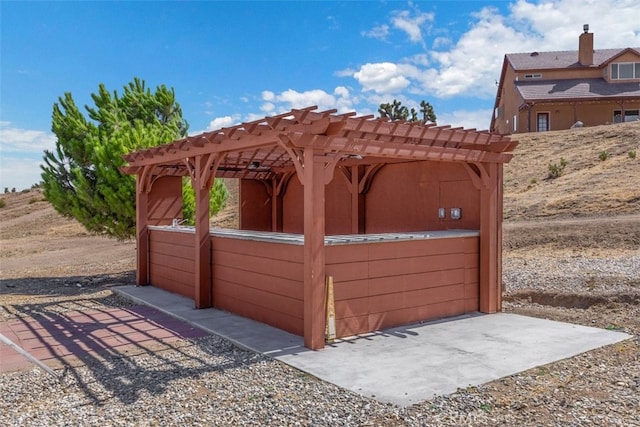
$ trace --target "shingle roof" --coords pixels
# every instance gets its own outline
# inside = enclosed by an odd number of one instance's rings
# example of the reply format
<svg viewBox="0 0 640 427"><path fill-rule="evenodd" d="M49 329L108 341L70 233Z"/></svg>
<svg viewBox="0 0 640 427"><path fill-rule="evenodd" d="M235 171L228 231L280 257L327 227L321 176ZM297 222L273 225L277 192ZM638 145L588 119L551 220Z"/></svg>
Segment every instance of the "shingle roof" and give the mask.
<svg viewBox="0 0 640 427"><path fill-rule="evenodd" d="M605 98L616 98L627 97L640 98L640 83L636 82L620 83L609 83L605 80L601 78L593 78L589 79L573 79L530 81L520 81L516 82L516 87L524 101L544 100L548 101L573 99L588 100L593 100Z"/></svg>
<svg viewBox="0 0 640 427"><path fill-rule="evenodd" d="M578 61L578 50L572 51L531 52L525 53L513 53L505 55L515 71L542 69L552 69L576 67L583 67ZM594 59L593 57L594 66L600 66L628 48L617 48L615 49L602 49L594 50ZM630 48L640 55L640 47Z"/></svg>

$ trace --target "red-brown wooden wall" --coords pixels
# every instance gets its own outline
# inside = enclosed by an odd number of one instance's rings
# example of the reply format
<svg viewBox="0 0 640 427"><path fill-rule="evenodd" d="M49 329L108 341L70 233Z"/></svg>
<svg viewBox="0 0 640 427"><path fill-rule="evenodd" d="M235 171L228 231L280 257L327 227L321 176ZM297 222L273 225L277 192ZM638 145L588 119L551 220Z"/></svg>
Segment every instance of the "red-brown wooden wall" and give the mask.
<svg viewBox="0 0 640 427"><path fill-rule="evenodd" d="M337 337L344 337L390 327L477 311L479 307L478 267L479 247L478 237L450 237L408 241L330 245L326 247L327 274L334 278ZM211 260L214 307L274 326L298 335L303 335L303 245L259 241L226 237L212 236L212 249ZM191 231L153 228L150 232L150 282L157 287L189 297L194 298L194 235Z"/></svg>
<svg viewBox="0 0 640 427"><path fill-rule="evenodd" d="M176 230L165 230L151 229L149 236L149 270L150 283L155 286L194 299L195 280L194 269L195 252L194 247L195 239L193 233Z"/></svg>
<svg viewBox="0 0 640 427"><path fill-rule="evenodd" d="M332 246L326 248L327 274L333 276L336 314L336 330L338 338L419 321L452 316L475 311L479 309L478 260L478 237L464 237L427 240Z"/></svg>
<svg viewBox="0 0 640 427"><path fill-rule="evenodd" d="M375 233L459 229L480 229L480 191L473 186L469 174L462 164L425 161L387 164L374 176L369 190L365 195L365 233ZM351 195L340 171L336 171L332 180L325 188L325 235L352 234ZM242 229L266 231L271 230L271 198L267 193L264 185L257 181L241 180L240 223ZM304 188L295 176L290 181L283 196L282 231L290 233L304 233L303 202ZM463 217L459 220L451 220L450 211L453 207L461 208ZM441 207L446 209L446 219L438 219L438 211Z"/></svg>
<svg viewBox="0 0 640 427"><path fill-rule="evenodd" d="M219 237L212 237L213 292L214 306L279 328L298 335L303 335L303 245L275 243Z"/></svg>

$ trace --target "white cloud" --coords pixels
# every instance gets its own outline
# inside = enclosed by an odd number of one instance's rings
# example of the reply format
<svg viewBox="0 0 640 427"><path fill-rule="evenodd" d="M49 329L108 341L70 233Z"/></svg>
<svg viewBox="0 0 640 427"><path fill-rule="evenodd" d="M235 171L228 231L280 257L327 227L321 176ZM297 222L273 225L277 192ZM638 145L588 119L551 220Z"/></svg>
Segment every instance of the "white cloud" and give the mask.
<svg viewBox="0 0 640 427"><path fill-rule="evenodd" d="M433 40L433 44L432 45L433 49L438 49L443 48L449 46L453 43L451 39L447 37L444 37L440 36L442 37L437 37Z"/></svg>
<svg viewBox="0 0 640 427"><path fill-rule="evenodd" d="M0 159L0 189L4 192L4 188L20 190L29 188L34 184L41 182L41 171L40 167L43 163L41 156L40 159L27 156L15 155L8 156L3 153Z"/></svg>
<svg viewBox="0 0 640 427"><path fill-rule="evenodd" d="M433 22L435 15L432 13L425 13L417 11L413 17L410 11L404 11L397 11L391 19L391 22L394 27L406 33L411 41L414 43L420 43L424 46L424 41L422 31L426 23Z"/></svg>
<svg viewBox="0 0 640 427"><path fill-rule="evenodd" d="M357 80L364 92L374 91L379 94L402 93L416 94L424 97L449 98L459 96L493 99L496 90L494 82L499 79L504 55L510 53L534 51L577 50L578 40L583 24L589 23L594 36L596 49L640 46L640 4L635 0L518 0L509 6L508 13L504 14L492 7L485 7L470 16L470 27L456 40L439 37L432 42L432 49L392 62L366 63L350 75ZM405 31L413 42L422 41L426 25L434 25L435 17L431 14L417 12L401 11L393 14L390 18L393 27ZM351 70L343 70L337 76L347 76Z"/></svg>
<svg viewBox="0 0 640 427"><path fill-rule="evenodd" d="M360 69L352 75L362 86L364 91L368 91L372 90L378 93L391 93L398 92L410 85L410 81L400 72L398 65L390 62L384 62L380 63L368 63L363 65Z"/></svg>
<svg viewBox="0 0 640 427"><path fill-rule="evenodd" d="M259 120L264 119L265 115L264 114L250 113L246 115L243 120L245 122L250 122Z"/></svg>
<svg viewBox="0 0 640 427"><path fill-rule="evenodd" d="M45 150L51 150L55 148L56 137L51 133L39 130L33 130L23 129L11 126L11 123L6 121L0 121L0 151L4 153L41 153Z"/></svg>
<svg viewBox="0 0 640 427"><path fill-rule="evenodd" d="M356 70L355 70L351 68L347 68L345 69L336 71L335 73L334 71L334 75L338 77L352 77Z"/></svg>
<svg viewBox="0 0 640 427"><path fill-rule="evenodd" d="M339 113L350 112L354 110L354 102L357 98L353 99L349 88L345 86L337 86L332 93L319 89L315 89L301 92L291 89L278 93L266 90L261 92L261 97L264 102L259 107L261 113L235 114L215 118L211 120L206 130L201 130L190 132L190 135L197 135L202 133L236 125L242 122L249 122L263 119L266 116L284 113L292 109L308 107L312 105L317 105L320 111L332 109L337 109Z"/></svg>
<svg viewBox="0 0 640 427"><path fill-rule="evenodd" d="M277 100L282 103L288 104L292 108L300 108L311 105L326 106L335 104L335 97L321 89L317 89L300 92L292 89L288 89L277 96Z"/></svg>
<svg viewBox="0 0 640 427"><path fill-rule="evenodd" d="M349 97L349 91L346 87L342 86L338 86L340 87L336 87L334 91L334 94L340 97L347 98Z"/></svg>
<svg viewBox="0 0 640 427"><path fill-rule="evenodd" d="M437 118L437 123L441 125L450 125L453 127L463 127L467 129L487 130L489 127L492 110L490 109L481 109L477 110L457 110L452 112L438 113L436 110Z"/></svg>
<svg viewBox="0 0 640 427"><path fill-rule="evenodd" d="M232 115L215 118L211 120L206 130L207 131L212 131L220 129L224 127L229 127L234 125L240 123L240 115L236 114ZM192 134L197 134L202 133L202 131L199 131Z"/></svg>
<svg viewBox="0 0 640 427"><path fill-rule="evenodd" d="M385 24L374 27L368 31L361 31L361 35L365 37L377 39L382 40L386 40L389 33L389 26Z"/></svg>
<svg viewBox="0 0 640 427"><path fill-rule="evenodd" d="M273 103L269 102L265 102L261 107L260 109L267 114L271 113L275 109L275 105Z"/></svg>
<svg viewBox="0 0 640 427"><path fill-rule="evenodd" d="M0 190L6 187L10 189L15 188L19 190L28 188L41 181L41 171L40 167L43 163L44 150L54 151L56 138L53 134L44 131L24 129L12 126L9 121L0 121Z"/></svg>
<svg viewBox="0 0 640 427"><path fill-rule="evenodd" d="M523 0L519 0L510 7L511 17L517 23L524 23L534 32L540 36L542 47L538 50L577 50L577 37L582 31L582 24L589 24L595 38L595 48L635 47L640 46L640 4L635 0L567 0L534 2Z"/></svg>
<svg viewBox="0 0 640 427"><path fill-rule="evenodd" d="M272 107L269 112L278 113L282 113L292 109L307 107L313 105L317 105L319 110L326 110L335 108L341 113L353 110L353 102L348 88L344 86L339 86L334 89L333 93L329 93L321 89L315 89L301 92L291 89L286 90L278 94L268 91L263 91L263 100L265 92L273 93L273 97L269 97L272 102L270 103Z"/></svg>

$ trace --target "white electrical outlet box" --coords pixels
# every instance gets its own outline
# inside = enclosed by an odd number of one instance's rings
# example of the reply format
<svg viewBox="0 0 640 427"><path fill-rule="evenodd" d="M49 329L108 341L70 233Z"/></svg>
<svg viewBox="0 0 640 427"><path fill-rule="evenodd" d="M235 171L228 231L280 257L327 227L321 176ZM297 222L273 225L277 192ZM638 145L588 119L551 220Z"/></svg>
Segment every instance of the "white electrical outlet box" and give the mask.
<svg viewBox="0 0 640 427"><path fill-rule="evenodd" d="M459 208L451 208L450 213L451 219L456 220L457 220L461 219L461 209Z"/></svg>
<svg viewBox="0 0 640 427"><path fill-rule="evenodd" d="M443 219L446 218L446 209L444 208L438 208L438 217L439 219Z"/></svg>

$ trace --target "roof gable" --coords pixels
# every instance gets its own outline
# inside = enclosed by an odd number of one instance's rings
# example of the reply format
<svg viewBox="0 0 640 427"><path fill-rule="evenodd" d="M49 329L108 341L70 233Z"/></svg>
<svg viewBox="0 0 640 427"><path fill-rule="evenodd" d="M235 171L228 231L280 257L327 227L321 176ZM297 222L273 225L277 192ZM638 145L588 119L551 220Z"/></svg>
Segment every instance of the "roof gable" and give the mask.
<svg viewBox="0 0 640 427"><path fill-rule="evenodd" d="M640 61L640 48L625 48L627 49L623 49L617 54L607 60L606 63L610 63L614 61L618 58L628 53L630 53L634 56L636 56Z"/></svg>

